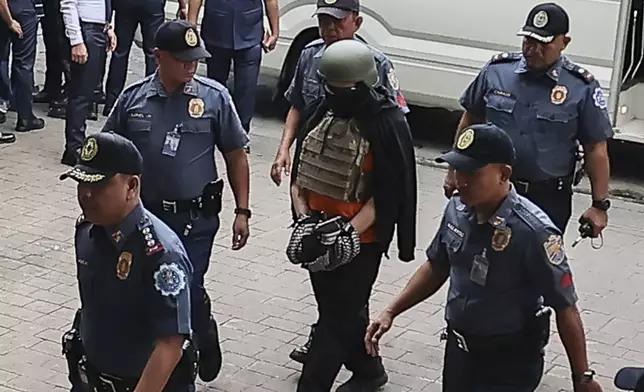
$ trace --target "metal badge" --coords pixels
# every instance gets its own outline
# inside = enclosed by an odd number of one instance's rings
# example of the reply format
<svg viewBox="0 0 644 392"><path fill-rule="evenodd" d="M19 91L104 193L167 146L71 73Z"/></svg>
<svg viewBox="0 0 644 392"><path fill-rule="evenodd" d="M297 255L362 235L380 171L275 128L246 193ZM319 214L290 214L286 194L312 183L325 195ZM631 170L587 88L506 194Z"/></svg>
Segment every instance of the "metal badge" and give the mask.
<svg viewBox="0 0 644 392"><path fill-rule="evenodd" d="M556 105L560 105L561 104L566 100L568 92L567 87L559 85L555 86L554 86L551 92L551 102Z"/></svg>
<svg viewBox="0 0 644 392"><path fill-rule="evenodd" d="M471 145L474 140L474 130L472 129L467 129L460 135L457 141L457 145L456 145L458 149L463 150L467 148Z"/></svg>
<svg viewBox="0 0 644 392"><path fill-rule="evenodd" d="M119 257L116 269L118 279L124 280L128 277L131 269L132 259L132 254L128 252L123 252Z"/></svg>
<svg viewBox="0 0 644 392"><path fill-rule="evenodd" d="M98 146L97 142L95 138L88 138L83 147L82 148L80 157L82 161L91 161L96 155L98 151Z"/></svg>
<svg viewBox="0 0 644 392"><path fill-rule="evenodd" d="M548 24L549 18L549 17L546 11L542 10L541 10L534 16L533 21L533 26L540 29L544 27Z"/></svg>
<svg viewBox="0 0 644 392"><path fill-rule="evenodd" d="M203 116L205 110L205 106L204 101L200 98L194 98L189 101L188 108L189 115L193 118L199 118Z"/></svg>
<svg viewBox="0 0 644 392"><path fill-rule="evenodd" d="M189 28L186 32L184 38L185 38L185 42L188 46L193 47L195 47L198 43L198 37L194 29L193 28Z"/></svg>
<svg viewBox="0 0 644 392"><path fill-rule="evenodd" d="M512 233L510 228L504 227L506 228L499 228L495 229L492 239L492 249L499 252L504 250L508 245L510 241Z"/></svg>

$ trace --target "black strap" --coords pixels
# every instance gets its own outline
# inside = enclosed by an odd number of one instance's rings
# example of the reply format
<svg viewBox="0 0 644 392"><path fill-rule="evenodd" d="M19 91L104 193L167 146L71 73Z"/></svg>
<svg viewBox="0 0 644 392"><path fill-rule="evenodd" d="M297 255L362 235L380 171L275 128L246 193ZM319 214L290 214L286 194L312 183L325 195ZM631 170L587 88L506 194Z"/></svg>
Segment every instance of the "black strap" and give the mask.
<svg viewBox="0 0 644 392"><path fill-rule="evenodd" d="M174 214L186 213L188 212L201 210L203 207L202 198L201 197L190 200L172 200L150 201L144 201L143 203L147 209L153 212L162 212Z"/></svg>

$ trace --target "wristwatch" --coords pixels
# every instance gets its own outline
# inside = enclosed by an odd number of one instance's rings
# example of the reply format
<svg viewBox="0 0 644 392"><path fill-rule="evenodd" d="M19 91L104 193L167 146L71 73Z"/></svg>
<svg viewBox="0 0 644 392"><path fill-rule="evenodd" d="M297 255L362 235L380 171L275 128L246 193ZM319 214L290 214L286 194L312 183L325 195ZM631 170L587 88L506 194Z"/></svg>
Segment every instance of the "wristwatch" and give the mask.
<svg viewBox="0 0 644 392"><path fill-rule="evenodd" d="M251 218L252 214L250 209L242 208L235 208L234 212L236 216L237 215L244 215L249 219Z"/></svg>
<svg viewBox="0 0 644 392"><path fill-rule="evenodd" d="M574 380L574 382L577 382L581 384L587 384L591 382L596 374L595 370L589 369L584 372L580 374L576 375L573 376Z"/></svg>
<svg viewBox="0 0 644 392"><path fill-rule="evenodd" d="M609 199L605 198L606 199L598 200L593 200L592 205L592 207L598 209L602 211L608 211L611 205L611 203Z"/></svg>

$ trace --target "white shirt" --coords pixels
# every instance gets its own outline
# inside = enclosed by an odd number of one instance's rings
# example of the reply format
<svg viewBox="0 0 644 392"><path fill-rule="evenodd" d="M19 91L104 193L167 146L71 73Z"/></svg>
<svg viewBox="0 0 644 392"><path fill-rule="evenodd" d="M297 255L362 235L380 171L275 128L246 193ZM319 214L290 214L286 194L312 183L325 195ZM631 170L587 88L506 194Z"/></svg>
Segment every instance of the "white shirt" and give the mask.
<svg viewBox="0 0 644 392"><path fill-rule="evenodd" d="M110 0L61 0L60 4L65 28L65 36L69 39L71 47L84 42L81 29L80 22L95 23L99 23L104 24L108 22L106 19L106 5L105 1L112 1Z"/></svg>

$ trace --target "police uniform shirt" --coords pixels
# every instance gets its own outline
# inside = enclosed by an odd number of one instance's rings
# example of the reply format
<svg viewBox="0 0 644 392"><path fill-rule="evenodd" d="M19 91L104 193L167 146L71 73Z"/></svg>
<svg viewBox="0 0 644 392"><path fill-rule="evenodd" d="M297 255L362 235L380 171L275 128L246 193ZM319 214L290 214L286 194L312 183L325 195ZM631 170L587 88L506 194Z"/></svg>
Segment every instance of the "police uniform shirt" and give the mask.
<svg viewBox="0 0 644 392"><path fill-rule="evenodd" d="M318 74L319 65L323 52L324 54L325 45L322 39L318 39L307 45L300 55L291 84L285 93L285 97L290 104L295 108L301 111L318 98L324 95L324 88L320 77ZM374 53L379 73L380 83L384 85L390 94L391 99L399 105L405 114L409 112L406 102L399 90L399 83L395 73L394 67L390 60L384 54L373 47L369 46Z"/></svg>
<svg viewBox="0 0 644 392"><path fill-rule="evenodd" d="M478 224L474 213L455 194L447 205L438 231L426 252L429 262L441 268L450 268L450 284L446 307L446 318L451 327L465 333L480 335L490 335L516 332L535 314L540 297L556 311L564 309L576 303L577 297L560 233L547 216L537 207L512 189L508 196L487 222Z"/></svg>
<svg viewBox="0 0 644 392"><path fill-rule="evenodd" d="M214 152L215 145L223 154L245 147L249 139L241 124L231 97L226 88L216 81L195 76L192 81L186 84L182 92L170 95L166 93L159 79L157 72L125 89L107 120L103 130L119 133L133 141L140 151L144 159L144 174L142 178L142 195L145 201L178 200L191 200L201 195L205 184L218 178Z"/></svg>
<svg viewBox="0 0 644 392"><path fill-rule="evenodd" d="M526 62L521 53L504 53L494 57L482 70L461 97L460 103L467 111L496 125L508 133L512 139L517 152L517 160L514 170L515 177L522 180L539 181L571 175L574 167L576 147L575 140L579 140L582 144L591 144L611 139L613 132L607 109L607 104L599 84L590 73L563 56L546 72L536 73L528 69Z"/></svg>
<svg viewBox="0 0 644 392"><path fill-rule="evenodd" d="M191 331L191 314L189 288L193 270L186 253L178 238L168 227L139 204L119 227L108 229L96 226L80 219L75 233L79 289L82 306L80 332L89 363L100 372L125 377L140 377L158 338L179 335L189 335Z"/></svg>

